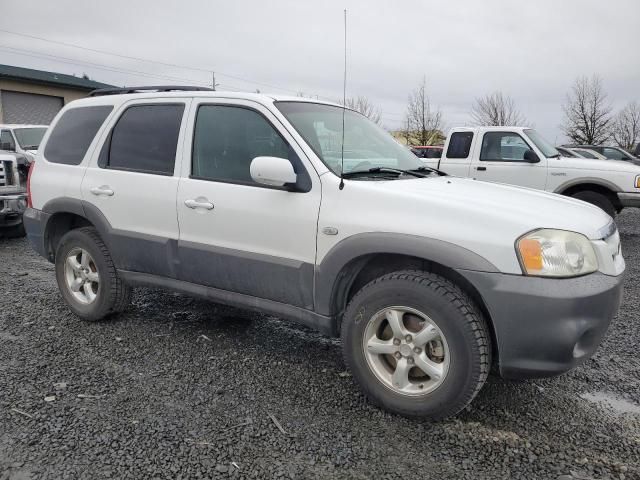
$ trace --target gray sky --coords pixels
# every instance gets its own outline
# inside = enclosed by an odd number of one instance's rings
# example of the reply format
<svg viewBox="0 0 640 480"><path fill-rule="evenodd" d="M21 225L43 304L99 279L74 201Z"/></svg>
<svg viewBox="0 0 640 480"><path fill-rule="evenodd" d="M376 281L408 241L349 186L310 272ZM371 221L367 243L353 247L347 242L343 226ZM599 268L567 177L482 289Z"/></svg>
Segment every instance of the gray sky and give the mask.
<svg viewBox="0 0 640 480"><path fill-rule="evenodd" d="M343 8L348 9L348 96L365 95L382 110L383 122L390 129L402 125L408 96L426 74L432 102L442 110L447 127L467 124L473 99L499 89L514 98L521 112L551 141L561 142L562 103L576 76L600 74L612 105L617 109L632 100L640 101L640 0L515 0L397 1L331 0L315 1L213 1L113 0L106 2L55 0L12 0L3 4L0 29L129 56L201 68L204 72L111 56L0 31L0 63L78 74L86 73L94 80L121 85L189 83L211 84L210 70L215 70L219 88L294 94L299 91L333 99L342 97L343 41ZM113 69L146 72L145 76Z"/></svg>

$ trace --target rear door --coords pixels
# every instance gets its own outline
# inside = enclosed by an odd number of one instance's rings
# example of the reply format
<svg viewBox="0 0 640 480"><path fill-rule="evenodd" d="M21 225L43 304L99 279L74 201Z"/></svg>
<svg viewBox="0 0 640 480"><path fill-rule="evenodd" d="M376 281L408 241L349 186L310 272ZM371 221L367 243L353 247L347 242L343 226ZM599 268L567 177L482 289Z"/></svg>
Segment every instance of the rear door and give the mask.
<svg viewBox="0 0 640 480"><path fill-rule="evenodd" d="M539 154L540 162L536 163L530 163L523 158L526 150L533 149L518 132L500 131L488 131L480 134L483 138L475 148L474 161L472 166L471 175L480 180L510 184L544 190L546 185L547 177L547 159Z"/></svg>
<svg viewBox="0 0 640 480"><path fill-rule="evenodd" d="M310 309L313 305L313 278L316 250L316 234L321 195L319 178L303 152L280 122L266 107L250 101L218 99L214 102L195 99L185 144L185 158L177 199L178 218L180 226L179 256L180 260L179 279L194 283ZM269 156L289 159L297 175L299 191L264 186L253 181L250 174L250 162L257 156Z"/></svg>
<svg viewBox="0 0 640 480"><path fill-rule="evenodd" d="M110 236L108 243L118 267L125 270L175 277L175 255L178 237L176 201L181 154L180 146L184 135L183 120L190 104L190 99L173 98L130 101L120 107L110 128L103 135L101 148L97 149L82 181L82 195L88 215L96 215L105 219L109 226Z"/></svg>
<svg viewBox="0 0 640 480"><path fill-rule="evenodd" d="M466 177L470 175L469 171L471 162L470 156L474 142L474 132L470 131L458 131L450 134L445 150L441 156L439 168L449 174L462 177ZM436 167L438 165L429 164Z"/></svg>

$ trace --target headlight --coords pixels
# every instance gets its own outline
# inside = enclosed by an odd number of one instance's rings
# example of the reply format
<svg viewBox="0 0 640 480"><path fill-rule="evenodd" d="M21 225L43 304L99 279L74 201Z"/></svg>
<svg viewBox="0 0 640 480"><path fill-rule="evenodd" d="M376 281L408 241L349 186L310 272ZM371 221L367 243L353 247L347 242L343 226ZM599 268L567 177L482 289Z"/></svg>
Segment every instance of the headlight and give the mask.
<svg viewBox="0 0 640 480"><path fill-rule="evenodd" d="M594 272L599 268L595 252L591 243L584 235L573 232L548 229L541 229L525 235L516 242L516 248L523 272L528 275L552 277L569 277L582 275Z"/></svg>
<svg viewBox="0 0 640 480"><path fill-rule="evenodd" d="M640 188L640 175L639 175L635 177L635 185L634 183L635 188Z"/></svg>

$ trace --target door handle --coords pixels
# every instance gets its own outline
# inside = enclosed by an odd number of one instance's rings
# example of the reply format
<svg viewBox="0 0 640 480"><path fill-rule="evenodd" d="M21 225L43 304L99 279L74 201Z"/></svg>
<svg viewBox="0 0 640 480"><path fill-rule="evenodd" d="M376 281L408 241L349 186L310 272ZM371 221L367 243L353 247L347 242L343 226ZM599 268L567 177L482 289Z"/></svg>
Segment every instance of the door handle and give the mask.
<svg viewBox="0 0 640 480"><path fill-rule="evenodd" d="M479 171L486 171L487 169L487 167L481 166L475 168Z"/></svg>
<svg viewBox="0 0 640 480"><path fill-rule="evenodd" d="M203 208L207 210L212 210L215 206L204 198L200 197L197 199L189 199L184 201L184 203L187 207L192 209Z"/></svg>
<svg viewBox="0 0 640 480"><path fill-rule="evenodd" d="M90 190L91 193L95 195L113 196L114 195L114 191L107 185L103 185L99 187L92 187Z"/></svg>

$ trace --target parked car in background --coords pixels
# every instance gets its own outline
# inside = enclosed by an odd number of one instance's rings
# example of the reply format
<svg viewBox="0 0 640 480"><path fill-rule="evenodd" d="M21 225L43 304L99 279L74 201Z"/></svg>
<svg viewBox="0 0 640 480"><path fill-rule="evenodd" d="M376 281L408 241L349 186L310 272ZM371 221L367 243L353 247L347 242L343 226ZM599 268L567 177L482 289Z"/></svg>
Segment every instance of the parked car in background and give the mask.
<svg viewBox="0 0 640 480"><path fill-rule="evenodd" d="M636 146L635 150L634 151L634 156L638 158L640 158L640 141Z"/></svg>
<svg viewBox="0 0 640 480"><path fill-rule="evenodd" d="M23 155L30 164L33 160L48 126L43 125L0 124L0 150L19 153Z"/></svg>
<svg viewBox="0 0 640 480"><path fill-rule="evenodd" d="M506 378L549 376L568 371L594 354L620 304L625 266L616 225L602 210L578 201L521 188L452 177L432 169L365 116L336 104L286 97L230 92L198 91L197 87L146 87L146 94L136 89L114 89L68 103L56 117L30 170L30 205L25 214L25 226L34 249L54 264L61 296L75 315L92 322L124 310L136 285L159 287L289 318L333 336L341 336L344 360L371 401L395 413L440 418L460 412L482 388L492 365ZM336 153L342 142L354 163L344 167Z"/></svg>
<svg viewBox="0 0 640 480"><path fill-rule="evenodd" d="M612 146L577 145L563 145L563 147L574 149L593 151L601 155L606 159L626 161L633 161L640 162L639 158L621 148Z"/></svg>
<svg viewBox="0 0 640 480"><path fill-rule="evenodd" d="M442 154L443 150L443 146L414 146L410 148L414 154L420 158L440 158Z"/></svg>
<svg viewBox="0 0 640 480"><path fill-rule="evenodd" d="M559 153L560 151L561 156L569 158L573 158L580 157L580 155L568 148L562 147L556 147Z"/></svg>
<svg viewBox="0 0 640 480"><path fill-rule="evenodd" d="M596 151L582 148L572 148L568 150L570 150L577 154L578 157L583 158L603 160L607 160L607 157L601 154Z"/></svg>
<svg viewBox="0 0 640 480"><path fill-rule="evenodd" d="M563 157L560 152L533 129L522 127L462 127L453 129L446 142L443 156L438 160L424 160L429 165L438 168L450 174L494 182L512 184L561 194L591 203L601 208L613 217L625 207L640 207L640 167L628 161L602 160L575 157L571 158Z"/></svg>
<svg viewBox="0 0 640 480"><path fill-rule="evenodd" d="M0 152L0 237L7 237L11 238L24 236L25 232L23 224L23 214L27 206L27 174L28 168L26 158L22 155L10 152Z"/></svg>

